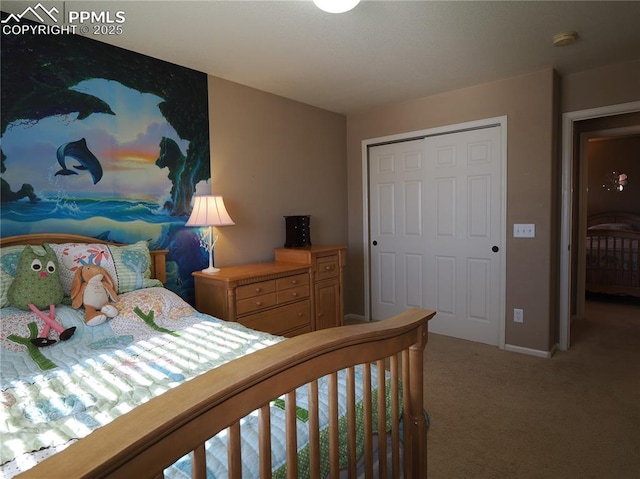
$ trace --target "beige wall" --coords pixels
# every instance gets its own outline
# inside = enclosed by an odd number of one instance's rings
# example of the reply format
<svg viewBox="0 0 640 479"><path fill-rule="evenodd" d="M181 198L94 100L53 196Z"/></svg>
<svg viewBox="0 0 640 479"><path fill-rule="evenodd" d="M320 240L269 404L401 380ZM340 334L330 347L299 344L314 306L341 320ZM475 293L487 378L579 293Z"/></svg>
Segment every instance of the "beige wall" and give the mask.
<svg viewBox="0 0 640 479"><path fill-rule="evenodd" d="M526 75L393 105L362 114L347 116L349 203L349 263L346 300L346 312L364 314L363 265L363 232L362 141L382 136L507 115L508 146L507 181L507 232L511 232L513 223L536 223L536 239L514 239L508 233L505 253L507 274L506 308L509 319L514 308L522 308L526 317L523 324L506 321L506 343L523 347L546 351L550 349L556 306L554 301L555 269L551 264L557 245L554 220L554 187L558 171L554 162L555 149L553 144L554 88L555 83L553 70L545 70Z"/></svg>
<svg viewBox="0 0 640 479"><path fill-rule="evenodd" d="M588 191L587 208L588 214L594 214L615 211L625 211L640 214L640 135L615 138L592 139L588 145ZM627 174L629 184L621 191L617 191L610 181L613 171Z"/></svg>
<svg viewBox="0 0 640 479"><path fill-rule="evenodd" d="M564 76L561 89L562 95L561 105L563 113L577 111L640 100L640 60L629 62L621 63Z"/></svg>
<svg viewBox="0 0 640 479"><path fill-rule="evenodd" d="M551 69L398 104L347 117L209 76L211 151L213 192L224 196L228 208L237 225L219 229L220 240L216 248L216 263L220 266L273 259L272 249L285 243L283 215L311 214L311 238L315 244L349 244L344 311L355 314L364 314L362 204L362 140L505 115L508 119L507 212L507 232L511 232L513 223L535 223L537 236L534 240L515 240L508 234L506 249L507 272L506 343L539 350L550 350L557 333L557 261L560 163L558 153L559 128L553 113L573 111L640 99L640 65L638 61L566 76L560 81ZM516 324L509 320L515 307L525 310L525 324Z"/></svg>
<svg viewBox="0 0 640 479"><path fill-rule="evenodd" d="M311 215L311 239L314 244L347 244L346 120L343 116L211 76L209 80L209 108L211 152L211 173L213 193L223 195L228 211L237 225L217 229L219 239L215 249L215 261L217 266L273 260L273 248L283 246L285 241L285 228L284 215Z"/></svg>
<svg viewBox="0 0 640 479"><path fill-rule="evenodd" d="M561 136L559 114L640 100L640 61L632 61L573 74L559 78L551 69L393 105L347 117L348 178L349 184L349 252L351 260L348 271L346 311L356 314L364 313L362 222L362 140L504 115L508 116L507 213L507 240L506 343L536 350L550 350L557 338L558 281L560 190L561 163L559 149ZM511 237L512 225L519 222L536 224L536 238L532 240L518 240ZM517 307L525 309L525 324L512 323L512 310Z"/></svg>

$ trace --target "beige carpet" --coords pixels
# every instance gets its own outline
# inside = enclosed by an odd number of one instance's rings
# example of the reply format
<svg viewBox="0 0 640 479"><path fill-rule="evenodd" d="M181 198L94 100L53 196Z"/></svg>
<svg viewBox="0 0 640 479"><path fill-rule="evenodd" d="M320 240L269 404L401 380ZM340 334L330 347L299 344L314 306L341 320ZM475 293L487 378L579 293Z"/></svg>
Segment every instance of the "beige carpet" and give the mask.
<svg viewBox="0 0 640 479"><path fill-rule="evenodd" d="M543 359L502 351L493 347L432 334L426 349L425 382L426 406L431 417L431 427L428 434L428 466L430 479L466 478L571 478L640 479L640 302L615 303L589 300L587 307L587 319L572 324L572 348L567 352L558 351L551 359Z"/></svg>

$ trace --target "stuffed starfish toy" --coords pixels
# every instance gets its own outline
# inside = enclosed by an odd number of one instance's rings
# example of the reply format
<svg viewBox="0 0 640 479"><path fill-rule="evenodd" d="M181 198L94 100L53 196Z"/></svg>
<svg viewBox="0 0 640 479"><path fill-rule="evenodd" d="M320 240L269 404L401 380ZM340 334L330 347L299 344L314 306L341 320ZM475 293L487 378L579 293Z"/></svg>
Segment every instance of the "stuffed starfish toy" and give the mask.
<svg viewBox="0 0 640 479"><path fill-rule="evenodd" d="M52 328L58 332L61 340L66 340L73 336L76 327L66 329L55 322L55 306L62 301L64 293L58 270L58 263L56 255L49 245L44 245L45 255L38 255L30 245L25 247L18 261L15 278L8 291L7 296L10 305L26 311L31 310L44 321L45 325L38 337L31 340L33 344L40 347L49 346L56 343L56 340L47 338ZM40 309L49 308L49 316L45 315Z"/></svg>

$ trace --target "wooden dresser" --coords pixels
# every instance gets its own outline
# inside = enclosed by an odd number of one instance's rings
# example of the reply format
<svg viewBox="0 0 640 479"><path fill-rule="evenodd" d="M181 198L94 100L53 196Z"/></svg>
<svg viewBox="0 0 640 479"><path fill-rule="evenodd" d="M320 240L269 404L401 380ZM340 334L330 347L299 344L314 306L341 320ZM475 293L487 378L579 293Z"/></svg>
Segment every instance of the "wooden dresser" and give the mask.
<svg viewBox="0 0 640 479"><path fill-rule="evenodd" d="M275 250L276 261L272 262L222 267L218 273L212 274L194 272L196 310L229 321L236 321L251 328L277 335L290 337L317 329L343 325L343 271L346 247L307 247L303 248L279 248Z"/></svg>
<svg viewBox="0 0 640 479"><path fill-rule="evenodd" d="M309 246L296 248L275 248L275 255L276 261L293 262L308 265L311 271L312 307L314 318L314 329L321 329L343 325L344 311L343 290L344 292L343 271L346 264L346 246Z"/></svg>
<svg viewBox="0 0 640 479"><path fill-rule="evenodd" d="M310 289L310 275L309 268L299 264L280 262L273 262L242 265L222 268L219 272L211 275L194 271L196 309L204 313L229 321L236 321L251 328L275 334L289 337L312 331Z"/></svg>

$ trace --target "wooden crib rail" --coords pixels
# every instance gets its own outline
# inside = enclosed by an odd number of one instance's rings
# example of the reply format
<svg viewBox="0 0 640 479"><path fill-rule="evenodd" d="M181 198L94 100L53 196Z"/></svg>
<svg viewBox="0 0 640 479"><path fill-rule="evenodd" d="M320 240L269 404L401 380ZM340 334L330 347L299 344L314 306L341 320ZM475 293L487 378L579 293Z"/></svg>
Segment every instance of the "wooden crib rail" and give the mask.
<svg viewBox="0 0 640 479"><path fill-rule="evenodd" d="M322 330L295 337L240 358L197 377L122 416L21 475L22 478L57 477L90 478L104 477L137 478L162 478L164 469L185 455L191 453L194 477L206 478L203 442L228 427L229 443L238 447L229 447L229 478L241 477L239 450L239 420L253 411L259 410L261 426L269 426L268 402L286 394L286 417L294 426L286 431L287 441L295 445L295 394L290 392L305 384L317 392L317 378L330 375L330 384L334 381L334 372L346 369L350 378L353 366L363 364L367 368L388 364L393 375L401 369L403 394L404 434L404 477L426 477L426 424L423 401L423 363L428 331L428 321L436 314L433 310L412 309L384 321ZM271 477L269 435L261 435L261 477ZM337 426L329 423L332 478L337 468L336 440ZM288 448L287 477L297 476L295 448ZM310 450L312 471L316 469L319 458L317 439L312 432ZM371 438L365 440L365 452L368 477L372 477ZM317 424L317 405L309 404L310 424ZM398 447L397 428L393 434L392 443ZM396 453L392 459L394 472L398 469ZM348 386L349 395L353 394L352 386Z"/></svg>
<svg viewBox="0 0 640 479"><path fill-rule="evenodd" d="M588 229L586 243L586 290L594 293L619 294L640 297L640 231L613 230L607 229Z"/></svg>

